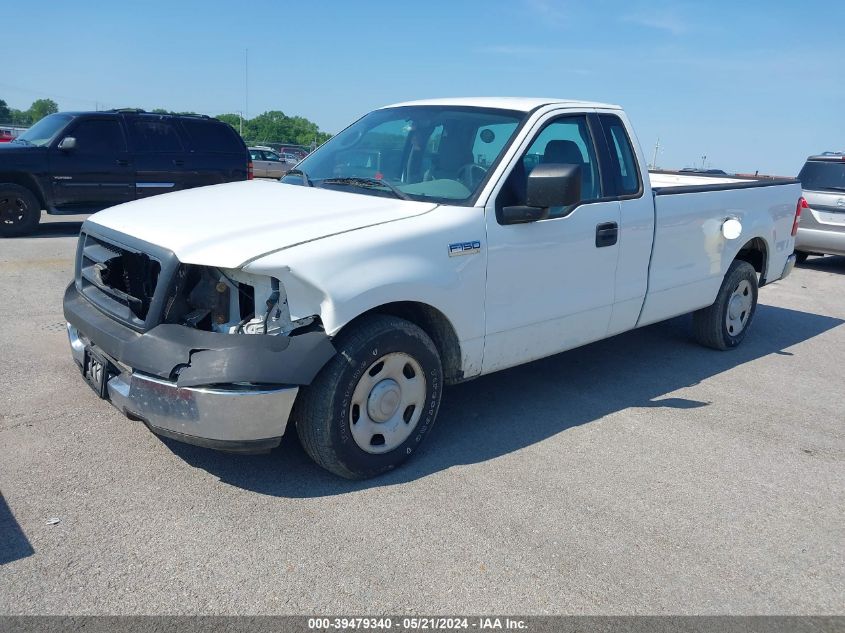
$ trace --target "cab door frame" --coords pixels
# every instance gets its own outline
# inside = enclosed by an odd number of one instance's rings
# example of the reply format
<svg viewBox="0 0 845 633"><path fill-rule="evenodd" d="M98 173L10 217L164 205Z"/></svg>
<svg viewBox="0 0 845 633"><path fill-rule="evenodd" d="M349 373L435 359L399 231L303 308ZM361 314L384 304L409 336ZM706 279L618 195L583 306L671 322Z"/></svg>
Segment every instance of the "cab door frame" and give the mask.
<svg viewBox="0 0 845 633"><path fill-rule="evenodd" d="M488 249L487 274L485 297L485 340L483 374L558 353L607 336L615 298L615 280L619 249L618 243L599 245L598 237L602 226L618 225L620 221L620 203L616 197L604 192L614 192L603 166L606 148L603 135L593 110L558 108L551 109L537 117L516 148L510 151L500 175L485 204ZM587 124L601 188L598 199L581 202L564 215L526 224L500 225L496 216L496 201L512 169L548 125L567 118L584 118Z"/></svg>

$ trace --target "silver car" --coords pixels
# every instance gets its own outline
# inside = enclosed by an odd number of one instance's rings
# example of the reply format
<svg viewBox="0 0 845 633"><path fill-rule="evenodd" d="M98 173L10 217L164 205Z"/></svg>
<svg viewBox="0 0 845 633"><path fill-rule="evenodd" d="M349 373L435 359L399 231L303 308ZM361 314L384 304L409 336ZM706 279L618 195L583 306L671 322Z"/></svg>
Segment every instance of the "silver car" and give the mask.
<svg viewBox="0 0 845 633"><path fill-rule="evenodd" d="M253 164L253 173L256 178L270 178L279 179L296 165L296 161L293 156L286 154L281 155L270 147L258 146L248 148Z"/></svg>
<svg viewBox="0 0 845 633"><path fill-rule="evenodd" d="M826 153L808 158L798 177L802 184L803 194L809 207L802 210L795 246L797 261L802 263L810 255L845 255L845 153L824 152Z"/></svg>

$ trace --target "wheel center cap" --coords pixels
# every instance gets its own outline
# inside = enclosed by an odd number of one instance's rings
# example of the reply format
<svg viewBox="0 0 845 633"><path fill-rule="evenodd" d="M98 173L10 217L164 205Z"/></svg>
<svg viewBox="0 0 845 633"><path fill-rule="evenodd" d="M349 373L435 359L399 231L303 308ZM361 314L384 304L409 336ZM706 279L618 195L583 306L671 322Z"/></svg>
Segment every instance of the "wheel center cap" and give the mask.
<svg viewBox="0 0 845 633"><path fill-rule="evenodd" d="M367 403L367 409L370 419L376 422L384 422L390 419L396 412L401 401L401 389L396 381L392 379L384 379L374 386L369 395Z"/></svg>
<svg viewBox="0 0 845 633"><path fill-rule="evenodd" d="M738 295L734 295L731 299L729 305L729 314L731 319L736 319L740 317L742 310L743 303L742 298Z"/></svg>

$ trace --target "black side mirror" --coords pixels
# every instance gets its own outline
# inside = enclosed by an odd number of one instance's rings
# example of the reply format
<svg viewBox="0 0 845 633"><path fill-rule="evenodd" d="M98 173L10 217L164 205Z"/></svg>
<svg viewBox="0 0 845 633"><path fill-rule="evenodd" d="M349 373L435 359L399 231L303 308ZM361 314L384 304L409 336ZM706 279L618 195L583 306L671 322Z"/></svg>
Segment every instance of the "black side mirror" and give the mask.
<svg viewBox="0 0 845 633"><path fill-rule="evenodd" d="M69 151L75 149L76 145L76 139L73 137L64 137L60 142L57 147L60 150L65 151Z"/></svg>
<svg viewBox="0 0 845 633"><path fill-rule="evenodd" d="M532 222L549 218L550 207L567 206L575 204L581 200L581 165L546 163L535 166L527 180L527 188L526 205L505 207L497 213L499 223L505 225Z"/></svg>

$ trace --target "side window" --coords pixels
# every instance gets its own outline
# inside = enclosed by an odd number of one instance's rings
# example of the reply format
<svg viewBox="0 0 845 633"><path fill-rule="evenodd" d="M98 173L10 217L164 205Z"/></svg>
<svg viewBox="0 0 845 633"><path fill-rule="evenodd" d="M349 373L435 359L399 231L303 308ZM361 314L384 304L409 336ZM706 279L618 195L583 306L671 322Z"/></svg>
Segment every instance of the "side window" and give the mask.
<svg viewBox="0 0 845 633"><path fill-rule="evenodd" d="M581 202L595 200L601 197L601 186L596 155L586 116L568 116L553 120L542 129L510 173L497 199L497 206L504 206L525 204L527 193L527 179L533 169L540 164L548 163L581 165ZM551 208L550 217L561 217L570 211L571 207Z"/></svg>
<svg viewBox="0 0 845 633"><path fill-rule="evenodd" d="M250 149L249 152L250 158L254 161L259 160L263 160L262 153L258 150L254 150Z"/></svg>
<svg viewBox="0 0 845 633"><path fill-rule="evenodd" d="M265 151L264 154L265 160L276 161L281 161L281 158L277 153L269 151Z"/></svg>
<svg viewBox="0 0 845 633"><path fill-rule="evenodd" d="M194 151L214 153L234 153L241 154L244 149L235 130L226 124L219 121L199 118L182 118L182 125L190 138Z"/></svg>
<svg viewBox="0 0 845 633"><path fill-rule="evenodd" d="M163 119L157 120L147 120L140 118L128 120L129 133L133 148L137 152L177 152L182 151L182 145L174 125L169 121Z"/></svg>
<svg viewBox="0 0 845 633"><path fill-rule="evenodd" d="M112 154L126 151L126 146L120 124L117 120L97 119L89 119L81 122L75 126L69 135L76 139L76 152L83 154Z"/></svg>
<svg viewBox="0 0 845 633"><path fill-rule="evenodd" d="M640 174L633 149L623 123L619 118L613 115L601 115L600 118L606 137L611 160L611 167L618 182L617 186L619 195L628 195L640 193Z"/></svg>

